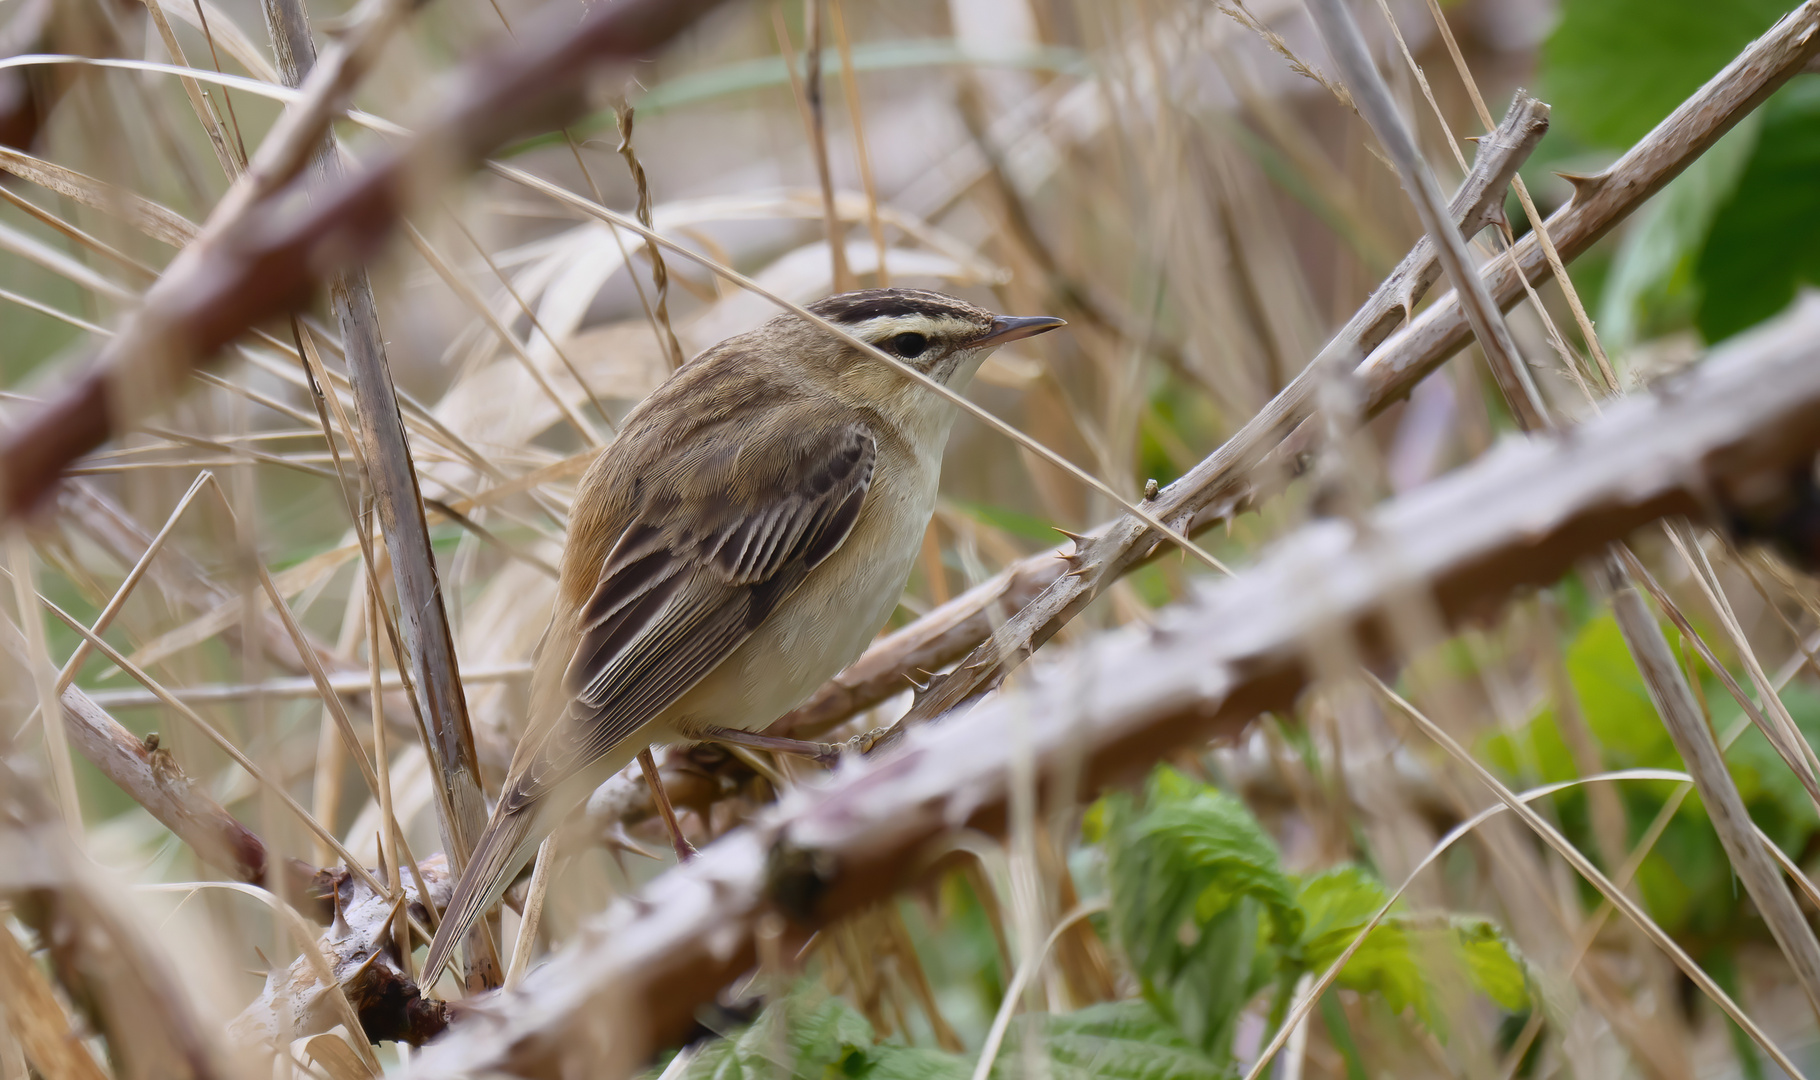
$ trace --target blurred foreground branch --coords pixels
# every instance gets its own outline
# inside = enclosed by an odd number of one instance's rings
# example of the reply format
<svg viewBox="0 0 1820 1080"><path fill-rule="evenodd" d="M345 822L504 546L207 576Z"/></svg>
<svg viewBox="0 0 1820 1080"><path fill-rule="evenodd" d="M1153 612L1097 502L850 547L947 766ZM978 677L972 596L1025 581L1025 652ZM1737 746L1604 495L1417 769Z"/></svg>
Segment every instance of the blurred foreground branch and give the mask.
<svg viewBox="0 0 1820 1080"><path fill-rule="evenodd" d="M1820 306L1806 303L1768 328L1733 343L1688 374L1618 403L1578 428L1503 445L1471 465L1379 507L1358 526L1333 518L1307 526L1266 551L1256 566L1165 612L1157 628L1117 631L1031 673L1025 685L977 707L963 722L920 727L907 734L900 752L847 764L826 783L796 789L773 809L598 918L518 991L480 1000L416 1065L417 1076L628 1074L687 1029L695 1009L755 962L760 925L785 926L784 950L826 924L882 898L927 872L954 828L1005 831L1008 781L1025 754L1054 797L1070 800L1140 773L1169 750L1237 729L1262 710L1288 707L1308 681L1307 643L1345 628L1371 663L1391 663L1386 608L1426 593L1449 626L1496 607L1518 589L1552 582L1584 557L1657 517L1718 511L1728 518L1787 497L1820 450Z"/></svg>

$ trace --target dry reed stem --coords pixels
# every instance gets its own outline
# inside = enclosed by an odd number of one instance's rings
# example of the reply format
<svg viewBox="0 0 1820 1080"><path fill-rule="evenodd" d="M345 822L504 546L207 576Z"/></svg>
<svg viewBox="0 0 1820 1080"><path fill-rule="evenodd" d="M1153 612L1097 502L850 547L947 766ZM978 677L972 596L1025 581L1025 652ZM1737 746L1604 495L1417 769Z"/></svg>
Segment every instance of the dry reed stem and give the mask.
<svg viewBox="0 0 1820 1080"><path fill-rule="evenodd" d="M1626 548L1616 552L1633 586L1641 586L1654 600L1688 643L1692 644L1702 661L1739 705L1748 720L1759 730L1795 776L1816 806L1820 810L1820 785L1816 785L1801 748L1806 742L1797 733L1794 738L1800 745L1792 742L1787 731L1767 717L1741 686L1671 597L1632 553Z"/></svg>
<svg viewBox="0 0 1820 1080"><path fill-rule="evenodd" d="M1618 557L1606 571L1614 591L1613 608L1620 633L1671 736L1711 814L1713 827L1816 1012L1820 1017L1820 943L1796 907L1773 862L1759 845L1742 799L1698 708L1687 680ZM1431 237L1435 237L1439 200L1425 162L1402 122L1348 9L1338 0L1308 0L1309 8L1364 112L1397 166ZM1462 303L1507 404L1522 430L1533 432L1553 425L1499 311L1468 261L1463 240L1449 230L1442 248ZM1789 761L1798 776L1807 773L1805 761ZM1766 729L1774 746L1785 742Z"/></svg>
<svg viewBox="0 0 1820 1080"><path fill-rule="evenodd" d="M1720 620L1721 625L1754 685L1785 750L1793 750L1798 760L1790 761L1790 767L1806 786L1820 810L1820 759L1800 731L1750 643L1712 564L1691 527L1679 521L1665 523L1664 530Z"/></svg>
<svg viewBox="0 0 1820 1080"><path fill-rule="evenodd" d="M1584 340L1596 362L1607 391L1616 392L1620 389L1616 376L1578 292L1566 270L1564 261L1553 243L1549 231L1521 176L1514 178L1512 186L1527 217L1536 229L1536 235L1555 279L1568 301ZM1472 75L1449 23L1438 0L1428 0L1428 5L1444 44L1484 126L1489 129L1492 123L1476 81Z"/></svg>
<svg viewBox="0 0 1820 1080"><path fill-rule="evenodd" d="M1007 779L1020 743L1045 778L1062 762L1082 761L1081 795L1146 768L1164 751L1237 729L1259 711L1287 706L1307 681L1303 644L1317 627L1347 626L1370 659L1386 659L1385 609L1415 587L1432 594L1448 624L1482 612L1520 588L1553 580L1580 559L1652 519L1699 510L1715 494L1768 483L1820 447L1820 364L1815 361L1820 308L1810 303L1652 394L1625 400L1566 436L1505 444L1477 462L1374 510L1362 529L1331 519L1308 526L1267 551L1257 565L1162 619L1157 630L1101 637L1061 664L1040 666L1019 689L976 707L965 721L910 731L901 753L844 767L824 783L803 788L588 926L526 988L483 1005L419 1060L419 1076L560 1072L566 1064L641 1057L682 1031L694 1007L753 962L757 920L783 914L797 937L881 898L922 873L931 843L962 826L998 832L1007 827ZM627 999L647 1003L644 1014L608 1028L603 1004Z"/></svg>
<svg viewBox="0 0 1820 1080"><path fill-rule="evenodd" d="M1387 0L1378 0L1378 6L1446 139L1448 149L1464 171L1466 167L1459 144L1433 92L1427 76L1411 52ZM1582 374L1578 360L1534 286L1524 280L1525 294L1531 309L1542 323L1546 337L1561 359L1564 370L1589 403L1596 397ZM1549 256L1557 280L1577 309L1579 304L1578 295L1543 227L1537 234ZM1470 72L1459 55L1456 44L1452 49L1462 78L1487 131L1494 125ZM1541 218L1520 175L1513 177L1511 186L1532 225L1541 226ZM1592 341L1593 350L1604 364L1604 352L1597 344L1589 319L1582 321L1581 329ZM1514 242L1514 233L1507 219L1501 226L1502 249L1508 249ZM1603 389L1614 392L1618 389L1614 379L1607 378ZM1451 42L1451 35L1443 23L1442 30Z"/></svg>

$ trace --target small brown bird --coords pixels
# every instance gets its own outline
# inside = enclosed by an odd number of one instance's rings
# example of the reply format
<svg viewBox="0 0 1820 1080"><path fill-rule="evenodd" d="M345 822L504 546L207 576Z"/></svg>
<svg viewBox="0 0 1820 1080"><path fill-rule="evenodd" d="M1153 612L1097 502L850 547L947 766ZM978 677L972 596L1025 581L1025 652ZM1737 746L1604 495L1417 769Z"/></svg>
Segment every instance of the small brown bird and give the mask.
<svg viewBox="0 0 1820 1080"><path fill-rule="evenodd" d="M422 982L430 986L476 919L498 899L543 839L588 794L652 743L708 741L766 727L859 655L895 609L934 509L943 450L958 409L929 389L792 313L703 351L636 407L582 480L573 508L552 622L536 666L530 725L516 751L504 791L452 897L429 951ZM831 296L808 310L950 387L963 388L994 347L1065 325L1054 317L1002 317L950 296L919 290L878 289Z"/></svg>

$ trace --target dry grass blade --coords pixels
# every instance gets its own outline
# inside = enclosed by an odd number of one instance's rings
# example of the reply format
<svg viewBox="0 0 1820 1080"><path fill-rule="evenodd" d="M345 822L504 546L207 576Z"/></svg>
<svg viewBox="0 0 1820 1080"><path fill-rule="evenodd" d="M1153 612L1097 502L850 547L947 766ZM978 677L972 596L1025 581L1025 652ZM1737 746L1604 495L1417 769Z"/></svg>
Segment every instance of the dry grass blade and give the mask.
<svg viewBox="0 0 1820 1080"><path fill-rule="evenodd" d="M1642 586L1679 630L1686 641L1694 646L1708 670L1715 675L1801 783L1812 801L1820 808L1820 785L1815 784L1811 770L1801 748L1806 743L1797 731L1791 739L1789 731L1771 720L1748 695L1668 593L1658 583L1631 551L1619 549L1618 555L1632 584Z"/></svg>
<svg viewBox="0 0 1820 1080"><path fill-rule="evenodd" d="M525 347L454 267L436 251L415 227L407 225L406 230L412 245L450 289L471 310L479 316L519 362L541 392L552 402L581 438L591 446L598 448L603 443L590 423L577 412L566 397L553 386Z"/></svg>
<svg viewBox="0 0 1820 1080"><path fill-rule="evenodd" d="M986 1080L993 1068L1015 1007L1023 996L1023 991L1063 933L1088 916L1104 910L1106 903L1101 901L1078 906L1059 919L1039 948L1018 966L1002 997L1002 1001L977 1058L971 1080Z"/></svg>
<svg viewBox="0 0 1820 1080"><path fill-rule="evenodd" d="M542 841L537 851L529 890L524 903L522 917L504 982L505 989L514 989L521 983L529 965L531 951L535 945L554 858L554 847L557 834L553 834Z"/></svg>
<svg viewBox="0 0 1820 1080"><path fill-rule="evenodd" d="M1756 654L1714 569L1692 528L1684 522L1671 522L1664 526L1669 539L1691 571L1702 592L1720 618L1721 625L1744 665L1765 709L1773 719L1782 746L1795 752L1799 759L1789 761L1790 767L1812 791L1816 804L1820 809L1820 758L1806 740Z"/></svg>
<svg viewBox="0 0 1820 1080"><path fill-rule="evenodd" d="M9 147L0 146L0 169L85 205L122 218L146 235L179 249L196 238L198 227L178 213L138 194Z"/></svg>
<svg viewBox="0 0 1820 1080"><path fill-rule="evenodd" d="M644 249L650 260L655 299L651 314L672 370L681 367L686 359L673 327L668 306L669 275L666 260L657 246L647 245ZM628 104L621 103L615 109L620 138L617 151L626 163L637 193L635 212L640 222L648 228L654 227L650 187L645 170L633 145L634 109Z"/></svg>
<svg viewBox="0 0 1820 1080"><path fill-rule="evenodd" d="M6 627L7 635L15 646L23 645L18 656L29 672L37 692L40 721L52 768L53 788L58 806L74 841L79 844L83 837L83 818L61 715L58 680L48 653L42 612L37 601L36 572L29 543L21 529L7 530L5 541L15 602L23 627L23 634L18 634L9 623Z"/></svg>

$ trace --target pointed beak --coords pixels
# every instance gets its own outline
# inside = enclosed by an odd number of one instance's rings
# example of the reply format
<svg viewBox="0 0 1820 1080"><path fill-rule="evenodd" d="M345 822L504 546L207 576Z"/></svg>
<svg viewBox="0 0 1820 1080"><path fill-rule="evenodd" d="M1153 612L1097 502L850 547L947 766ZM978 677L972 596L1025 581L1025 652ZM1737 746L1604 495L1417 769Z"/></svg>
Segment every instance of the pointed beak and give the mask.
<svg viewBox="0 0 1820 1080"><path fill-rule="evenodd" d="M996 316L991 331L974 343L974 348L994 347L1040 334L1067 325L1064 319L1045 316L1024 317Z"/></svg>

